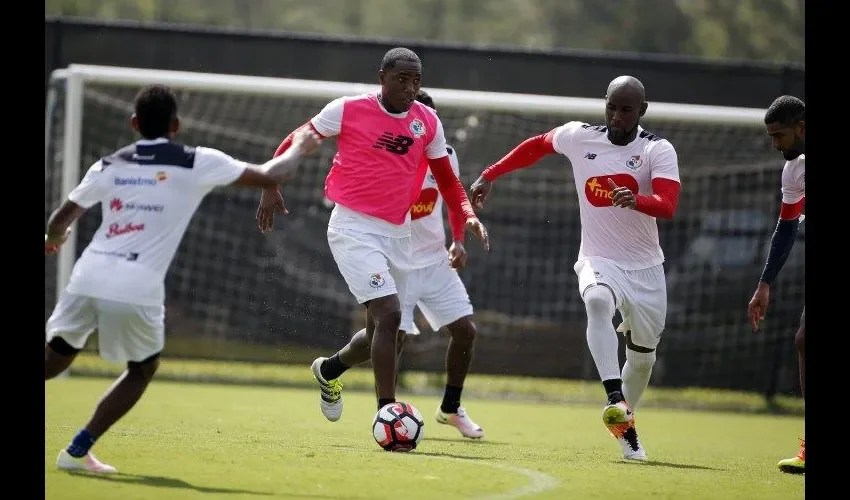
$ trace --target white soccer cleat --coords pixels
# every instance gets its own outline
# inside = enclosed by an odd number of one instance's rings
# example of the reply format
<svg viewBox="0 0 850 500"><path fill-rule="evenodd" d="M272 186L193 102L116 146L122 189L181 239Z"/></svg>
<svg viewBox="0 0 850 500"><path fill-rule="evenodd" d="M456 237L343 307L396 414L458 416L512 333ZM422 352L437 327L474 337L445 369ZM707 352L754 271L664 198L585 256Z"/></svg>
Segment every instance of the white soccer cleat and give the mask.
<svg viewBox="0 0 850 500"><path fill-rule="evenodd" d="M623 452L623 458L629 460L644 461L648 460L647 454L640 443L635 429L633 412L625 401L621 401L616 403L607 405L603 411L603 421L609 431L617 440L620 444Z"/></svg>
<svg viewBox="0 0 850 500"><path fill-rule="evenodd" d="M91 452L81 457L74 457L68 453L66 449L62 449L57 458L57 468L62 470L75 471L85 471L104 474L117 473L117 469L113 466L100 462Z"/></svg>
<svg viewBox="0 0 850 500"><path fill-rule="evenodd" d="M318 383L321 391L320 403L320 407L323 414L329 421L333 422L338 421L341 417L343 409L343 402L341 394L343 387L339 379L328 381L323 378L320 369L322 363L328 358L320 357L313 362L311 367L314 377Z"/></svg>
<svg viewBox="0 0 850 500"><path fill-rule="evenodd" d="M480 426L470 419L463 407L459 407L457 413L445 413L438 407L436 414L436 419L438 423L453 426L457 428L463 436L472 439L479 439L484 437L484 431Z"/></svg>

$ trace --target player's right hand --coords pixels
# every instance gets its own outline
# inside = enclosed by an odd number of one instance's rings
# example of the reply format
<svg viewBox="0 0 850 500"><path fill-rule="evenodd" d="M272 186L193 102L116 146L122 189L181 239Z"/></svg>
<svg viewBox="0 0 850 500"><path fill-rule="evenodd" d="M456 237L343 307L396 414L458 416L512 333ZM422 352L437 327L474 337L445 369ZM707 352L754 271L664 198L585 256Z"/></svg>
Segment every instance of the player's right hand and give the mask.
<svg viewBox="0 0 850 500"><path fill-rule="evenodd" d="M313 152L319 147L321 140L317 133L307 126L303 126L294 133L292 146L298 149L302 155L307 155Z"/></svg>
<svg viewBox="0 0 850 500"><path fill-rule="evenodd" d="M69 227L65 232L63 236L50 238L46 233L45 236L45 254L49 255L58 253L59 249L67 240L71 233L71 229Z"/></svg>
<svg viewBox="0 0 850 500"><path fill-rule="evenodd" d="M466 230L471 232L480 239L483 243L485 252L489 252L490 248L489 235L486 227L482 224L478 218L475 217L467 219L465 226Z"/></svg>
<svg viewBox="0 0 850 500"><path fill-rule="evenodd" d="M481 176L479 176L470 188L470 197L473 207L477 209L483 209L484 203L492 188L492 183Z"/></svg>
<svg viewBox="0 0 850 500"><path fill-rule="evenodd" d="M758 332L760 321L764 319L769 302L769 285L760 282L755 292L748 305L748 316L753 332Z"/></svg>
<svg viewBox="0 0 850 500"><path fill-rule="evenodd" d="M284 202L282 195L279 189L263 189L261 197L256 214L256 218L258 229L263 233L269 232L273 229L275 213L289 214Z"/></svg>

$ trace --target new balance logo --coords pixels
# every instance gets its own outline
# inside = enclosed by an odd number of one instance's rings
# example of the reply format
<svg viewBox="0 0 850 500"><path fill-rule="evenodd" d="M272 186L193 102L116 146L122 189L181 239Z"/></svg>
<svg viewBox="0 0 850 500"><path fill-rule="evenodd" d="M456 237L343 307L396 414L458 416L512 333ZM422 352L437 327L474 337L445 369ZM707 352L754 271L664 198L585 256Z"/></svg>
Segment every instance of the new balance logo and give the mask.
<svg viewBox="0 0 850 500"><path fill-rule="evenodd" d="M372 147L379 149L383 149L391 153L399 155L404 155L408 153L410 146L414 144L414 139L410 137L402 135L393 136L393 134L388 132L384 132Z"/></svg>
<svg viewBox="0 0 850 500"><path fill-rule="evenodd" d="M597 154L593 153L586 153L587 154L583 157L586 159L593 160L597 157Z"/></svg>

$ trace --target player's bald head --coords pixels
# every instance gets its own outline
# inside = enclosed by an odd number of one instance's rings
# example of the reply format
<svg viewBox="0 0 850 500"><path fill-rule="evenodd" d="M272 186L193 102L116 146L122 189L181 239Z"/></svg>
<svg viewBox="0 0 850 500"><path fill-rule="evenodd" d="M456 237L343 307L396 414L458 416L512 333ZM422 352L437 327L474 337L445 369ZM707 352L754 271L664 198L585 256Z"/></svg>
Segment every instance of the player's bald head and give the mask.
<svg viewBox="0 0 850 500"><path fill-rule="evenodd" d="M615 94L624 97L631 97L635 99L640 103L645 102L646 98L644 86L640 80L634 77L626 75L619 76L610 82L606 94L606 98L612 98Z"/></svg>

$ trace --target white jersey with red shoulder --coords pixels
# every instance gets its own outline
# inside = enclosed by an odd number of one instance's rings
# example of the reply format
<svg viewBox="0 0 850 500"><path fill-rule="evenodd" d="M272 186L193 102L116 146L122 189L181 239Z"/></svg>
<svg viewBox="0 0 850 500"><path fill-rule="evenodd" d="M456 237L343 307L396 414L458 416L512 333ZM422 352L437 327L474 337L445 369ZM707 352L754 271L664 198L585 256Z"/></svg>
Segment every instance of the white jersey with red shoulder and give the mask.
<svg viewBox="0 0 850 500"><path fill-rule="evenodd" d="M68 196L69 200L84 208L101 203L102 222L75 265L67 289L71 293L127 303L150 306L162 305L165 297L164 282L165 276L190 221L204 197L215 187L230 184L240 177L247 165L216 149L184 146L164 139L141 140L95 162L80 183Z"/></svg>
<svg viewBox="0 0 850 500"><path fill-rule="evenodd" d="M671 143L639 126L635 140L624 146L613 145L607 138L607 128L603 125L596 126L573 120L557 128L553 136L553 148L570 160L579 200L581 224L581 243L578 258L595 257L609 259L623 269L631 270L651 267L664 263L664 255L659 242L656 219L640 212L612 206L612 191L607 180L612 179L617 186L625 186L638 195L652 195L652 179L663 177L680 183L677 154Z"/></svg>
<svg viewBox="0 0 850 500"><path fill-rule="evenodd" d="M781 179L782 203L789 205L796 204L805 199L805 154L801 154L796 158L786 162L783 168Z"/></svg>
<svg viewBox="0 0 850 500"><path fill-rule="evenodd" d="M439 192L435 178L429 168L418 197L410 209L411 225L411 234L412 260L414 268L423 268L439 263L446 263L447 259L446 238L443 214L443 199ZM459 177L459 164L456 153L453 147L447 144L446 148L455 175Z"/></svg>

